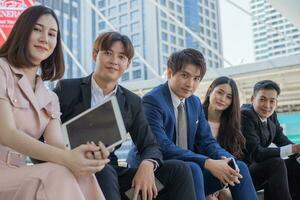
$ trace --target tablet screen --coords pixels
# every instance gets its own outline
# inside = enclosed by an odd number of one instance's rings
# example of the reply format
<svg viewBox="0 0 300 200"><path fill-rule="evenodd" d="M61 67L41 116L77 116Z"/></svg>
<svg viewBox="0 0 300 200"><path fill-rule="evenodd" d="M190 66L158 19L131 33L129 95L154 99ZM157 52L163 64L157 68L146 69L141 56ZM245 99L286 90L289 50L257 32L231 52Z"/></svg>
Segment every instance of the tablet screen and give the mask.
<svg viewBox="0 0 300 200"><path fill-rule="evenodd" d="M100 141L106 145L104 146L109 146L121 140L121 136L116 119L115 113L113 109L112 102L108 101L102 105L88 112L71 122L65 125L66 127L70 143L71 149L75 148L81 144L83 144L89 141L94 141L96 145Z"/></svg>

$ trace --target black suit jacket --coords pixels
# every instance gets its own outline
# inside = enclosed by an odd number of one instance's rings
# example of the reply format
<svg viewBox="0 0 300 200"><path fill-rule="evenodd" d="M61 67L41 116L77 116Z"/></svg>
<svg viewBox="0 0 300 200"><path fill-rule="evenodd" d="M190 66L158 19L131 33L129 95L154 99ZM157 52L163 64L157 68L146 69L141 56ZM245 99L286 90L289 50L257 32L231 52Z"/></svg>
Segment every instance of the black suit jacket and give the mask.
<svg viewBox="0 0 300 200"><path fill-rule="evenodd" d="M280 157L280 147L286 145L293 143L283 134L283 130L278 120L275 112L267 119L268 129L270 134L269 138L265 135L263 129L263 125L259 117L256 113L252 105L250 104L246 104L242 106L241 111L242 120L241 123L242 132L246 139L246 145L247 151L246 156L246 160L248 163L257 162L261 162L269 158L274 157ZM273 142L278 147L267 147Z"/></svg>
<svg viewBox="0 0 300 200"><path fill-rule="evenodd" d="M123 87L118 84L116 95L119 105L125 126L127 132L129 132L133 142L137 147L142 159L155 159L160 165L162 162L162 154L160 149L144 115L143 109L142 107L141 98L132 92ZM91 107L91 80L92 74L86 77L74 79L68 79L60 80L55 87L54 92L58 95L60 103L61 113L62 111L61 121L65 122L70 119ZM117 158L113 152L110 156L111 164L115 166L117 165Z"/></svg>

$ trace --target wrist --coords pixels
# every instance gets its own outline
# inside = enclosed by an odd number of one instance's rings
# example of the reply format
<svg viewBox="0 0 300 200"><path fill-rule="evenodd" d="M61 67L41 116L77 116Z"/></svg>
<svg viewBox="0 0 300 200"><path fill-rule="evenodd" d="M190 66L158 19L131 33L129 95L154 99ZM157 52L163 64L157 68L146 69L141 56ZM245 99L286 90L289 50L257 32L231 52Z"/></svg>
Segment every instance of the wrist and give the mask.
<svg viewBox="0 0 300 200"><path fill-rule="evenodd" d="M143 160L140 165L147 165L145 166L151 167L151 168L153 171L155 167L155 163L153 161L149 160Z"/></svg>
<svg viewBox="0 0 300 200"><path fill-rule="evenodd" d="M204 168L208 170L210 169L210 165L213 160L209 158L207 159L206 159L204 164Z"/></svg>

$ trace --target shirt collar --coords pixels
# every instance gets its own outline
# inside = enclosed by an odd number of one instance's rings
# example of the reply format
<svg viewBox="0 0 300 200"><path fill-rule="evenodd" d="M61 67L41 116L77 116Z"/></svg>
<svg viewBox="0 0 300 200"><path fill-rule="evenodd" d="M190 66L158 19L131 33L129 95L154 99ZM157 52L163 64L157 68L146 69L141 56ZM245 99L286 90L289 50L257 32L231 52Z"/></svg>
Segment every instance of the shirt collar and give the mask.
<svg viewBox="0 0 300 200"><path fill-rule="evenodd" d="M91 90L92 94L96 94L97 93L103 97L109 97L115 95L117 91L118 85L117 83L116 85L113 91L112 91L108 94L104 96L103 93L103 92L102 88L98 85L94 79L93 75L92 77L91 84Z"/></svg>
<svg viewBox="0 0 300 200"><path fill-rule="evenodd" d="M180 99L172 90L168 81L168 85L171 96L172 101L174 108L178 109L177 108L182 101L184 105L185 102L185 99L180 100Z"/></svg>

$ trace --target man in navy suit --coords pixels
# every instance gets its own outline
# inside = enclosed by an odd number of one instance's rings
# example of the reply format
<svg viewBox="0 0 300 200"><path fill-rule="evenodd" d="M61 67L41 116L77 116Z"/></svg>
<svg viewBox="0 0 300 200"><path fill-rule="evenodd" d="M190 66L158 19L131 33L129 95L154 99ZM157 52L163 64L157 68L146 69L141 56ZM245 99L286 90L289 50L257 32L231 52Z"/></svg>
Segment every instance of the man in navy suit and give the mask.
<svg viewBox="0 0 300 200"><path fill-rule="evenodd" d="M228 185L231 191L233 199L248 200L258 199L247 167L243 162L237 160L237 170L232 169L228 164L229 161L233 156L220 147L212 135L209 125L205 118L203 108L199 98L193 95L204 75L206 71L206 64L203 56L199 51L192 49L183 49L185 50L173 53L168 61L167 72L168 81L164 84L158 86L144 96L143 99L144 110L152 131L156 137L158 142L162 149L164 160L175 159L184 161L191 167L193 175L195 187L197 195L197 199L204 200L206 195L210 194ZM179 109L177 112L177 106L182 103L185 110L186 120L186 131L185 136L179 136L178 130L181 130L177 121L179 117ZM182 137L185 142L181 142Z"/></svg>

